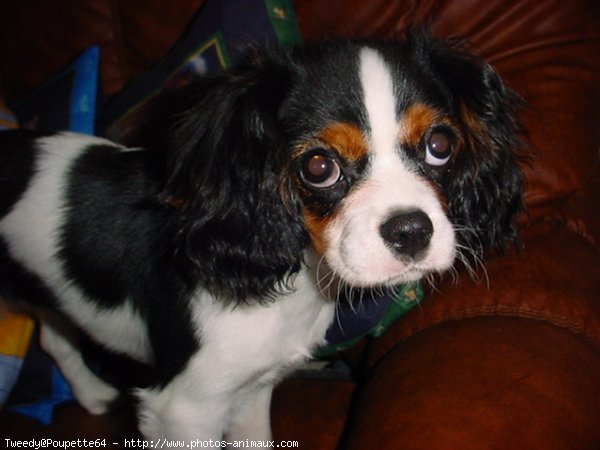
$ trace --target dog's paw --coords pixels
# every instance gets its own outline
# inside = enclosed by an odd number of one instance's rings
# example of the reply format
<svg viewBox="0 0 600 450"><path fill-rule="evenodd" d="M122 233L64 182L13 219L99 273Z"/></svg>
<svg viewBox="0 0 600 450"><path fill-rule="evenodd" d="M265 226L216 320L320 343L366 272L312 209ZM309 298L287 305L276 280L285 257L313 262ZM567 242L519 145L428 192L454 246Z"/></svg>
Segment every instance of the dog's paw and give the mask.
<svg viewBox="0 0 600 450"><path fill-rule="evenodd" d="M73 387L73 393L78 402L91 414L98 415L104 414L109 411L114 402L120 397L120 391L98 379L92 381L91 383L89 382L84 386Z"/></svg>

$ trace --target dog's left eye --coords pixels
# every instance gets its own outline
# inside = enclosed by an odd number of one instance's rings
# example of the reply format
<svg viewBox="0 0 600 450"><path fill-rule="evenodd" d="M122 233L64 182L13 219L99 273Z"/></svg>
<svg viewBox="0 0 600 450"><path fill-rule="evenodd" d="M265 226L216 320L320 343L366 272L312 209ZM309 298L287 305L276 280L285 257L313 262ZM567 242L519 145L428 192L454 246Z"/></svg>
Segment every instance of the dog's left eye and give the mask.
<svg viewBox="0 0 600 450"><path fill-rule="evenodd" d="M309 185L314 188L322 189L331 187L337 183L342 177L342 171L337 161L323 152L312 152L303 159L301 169L301 174L304 181Z"/></svg>
<svg viewBox="0 0 600 450"><path fill-rule="evenodd" d="M453 143L451 137L445 132L439 131L435 131L427 138L426 147L425 163L434 166L444 166L449 160L453 151Z"/></svg>

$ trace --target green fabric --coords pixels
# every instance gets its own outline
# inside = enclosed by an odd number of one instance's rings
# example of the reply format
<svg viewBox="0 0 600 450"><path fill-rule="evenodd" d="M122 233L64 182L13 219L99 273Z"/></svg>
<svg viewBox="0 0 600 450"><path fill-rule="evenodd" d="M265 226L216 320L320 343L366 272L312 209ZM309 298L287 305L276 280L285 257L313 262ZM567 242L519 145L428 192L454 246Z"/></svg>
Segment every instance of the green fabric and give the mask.
<svg viewBox="0 0 600 450"><path fill-rule="evenodd" d="M411 310L421 302L424 296L424 290L421 283L408 283L397 287L387 310L378 323L367 332L361 335L335 345L328 345L318 350L315 354L316 359L322 358L351 347L367 336L376 337L380 336L397 320Z"/></svg>
<svg viewBox="0 0 600 450"><path fill-rule="evenodd" d="M302 40L296 19L294 8L290 0L265 0L265 5L274 30L278 37L279 41L282 45L301 44Z"/></svg>

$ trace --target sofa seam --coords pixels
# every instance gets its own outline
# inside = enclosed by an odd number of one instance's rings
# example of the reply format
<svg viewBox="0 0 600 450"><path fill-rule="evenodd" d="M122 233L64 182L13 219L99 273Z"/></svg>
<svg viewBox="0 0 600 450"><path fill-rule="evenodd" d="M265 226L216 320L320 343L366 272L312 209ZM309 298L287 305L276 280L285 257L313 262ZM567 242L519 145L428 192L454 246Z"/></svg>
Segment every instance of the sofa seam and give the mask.
<svg viewBox="0 0 600 450"><path fill-rule="evenodd" d="M570 320L555 315L547 316L549 315L542 316L539 309L517 306L490 306L492 305L475 308L470 308L459 311L450 316L431 322L424 326L417 326L409 330L396 342L373 359L366 357L366 370L370 372L388 355L412 338L429 330L447 323L452 323L467 319L488 318L499 317L508 318L512 317L522 319L533 320L551 325L570 332L580 337L589 344L600 350L600 335L589 330L583 322ZM368 348L365 352L369 353Z"/></svg>

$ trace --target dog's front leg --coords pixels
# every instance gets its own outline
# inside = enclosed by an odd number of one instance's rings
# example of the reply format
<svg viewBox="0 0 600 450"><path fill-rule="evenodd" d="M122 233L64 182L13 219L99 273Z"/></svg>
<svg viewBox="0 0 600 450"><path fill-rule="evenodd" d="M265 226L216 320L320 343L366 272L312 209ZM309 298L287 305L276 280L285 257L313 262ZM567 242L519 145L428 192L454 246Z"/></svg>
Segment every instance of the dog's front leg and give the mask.
<svg viewBox="0 0 600 450"><path fill-rule="evenodd" d="M229 426L226 434L227 442L240 441L248 439L255 441L270 441L272 437L270 422L270 407L273 388L273 384L260 384L249 390L245 390L239 393L233 406L231 413Z"/></svg>
<svg viewBox="0 0 600 450"><path fill-rule="evenodd" d="M78 331L65 321L53 315L44 315L41 320L40 341L41 346L54 360L69 383L77 401L92 414L104 414L119 395L119 391L97 377L86 365L80 352L78 344L79 338Z"/></svg>
<svg viewBox="0 0 600 450"><path fill-rule="evenodd" d="M174 439L192 441L222 441L224 429L231 406L231 397L219 392L212 392L204 388L198 380L208 381L201 374L197 377L191 378L189 373L185 372L164 387L157 387L149 389L138 389L137 394L139 402L138 410L139 430L146 439L156 441L160 439ZM209 379L207 385L211 384Z"/></svg>
<svg viewBox="0 0 600 450"><path fill-rule="evenodd" d="M269 384L264 384L232 390L213 389L216 385L221 383L222 373L215 371L211 374L198 375L191 379L186 373L176 378L163 388L142 389L138 391L139 407L139 425L141 433L149 440L166 439L184 439L189 441L202 440L225 441L230 442L250 439L256 441L271 441L270 414L270 405L273 386ZM206 383L197 383L201 379Z"/></svg>

